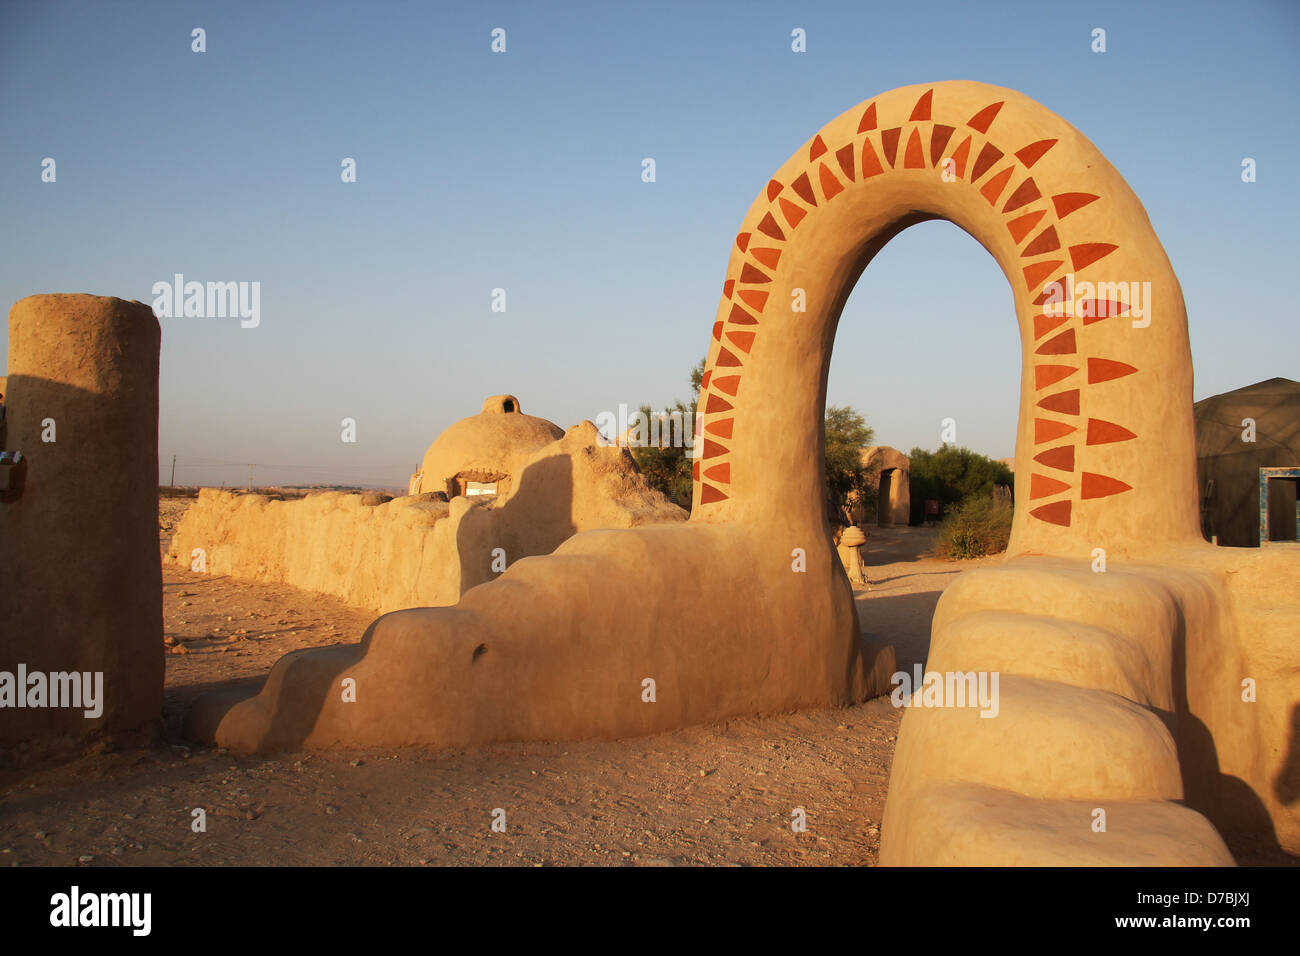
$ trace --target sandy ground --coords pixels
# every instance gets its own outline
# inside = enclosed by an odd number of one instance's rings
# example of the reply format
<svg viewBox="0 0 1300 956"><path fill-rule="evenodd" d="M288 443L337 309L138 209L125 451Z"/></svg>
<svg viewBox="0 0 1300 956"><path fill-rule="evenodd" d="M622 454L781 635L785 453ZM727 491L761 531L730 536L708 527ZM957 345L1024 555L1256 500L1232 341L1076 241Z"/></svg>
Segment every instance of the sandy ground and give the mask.
<svg viewBox="0 0 1300 956"><path fill-rule="evenodd" d="M501 745L470 751L339 752L247 757L185 746L178 733L186 706L201 692L243 683L257 688L274 661L291 649L357 641L373 615L309 591L197 574L164 565L164 628L168 647L164 729L153 745L119 749L96 746L69 763L24 765L23 754L12 754L0 772L0 865L332 864L689 865L876 864L886 786L901 714L885 698L850 708L742 719L633 740ZM921 529L874 530L864 553L872 588L857 595L865 632L895 641L901 666L925 659L931 613L943 589L967 566L918 557L932 546L933 532ZM164 499L159 513L163 549L188 501ZM791 825L799 809L806 815L807 832L795 833ZM206 814L206 832L193 831L195 808ZM504 810L505 832L491 830L496 810Z"/></svg>

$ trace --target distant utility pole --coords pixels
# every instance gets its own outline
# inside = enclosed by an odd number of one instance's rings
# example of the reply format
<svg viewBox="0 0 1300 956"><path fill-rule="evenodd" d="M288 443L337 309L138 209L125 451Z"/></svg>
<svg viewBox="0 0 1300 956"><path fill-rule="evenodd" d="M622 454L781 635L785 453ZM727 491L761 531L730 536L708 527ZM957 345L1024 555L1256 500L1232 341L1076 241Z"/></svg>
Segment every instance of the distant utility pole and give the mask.
<svg viewBox="0 0 1300 956"><path fill-rule="evenodd" d="M175 475L176 459L176 455L173 455L170 486L173 487L175 486Z"/></svg>
<svg viewBox="0 0 1300 956"><path fill-rule="evenodd" d="M249 467L249 472L248 489L251 493L253 486L253 464L250 463L248 467Z"/></svg>

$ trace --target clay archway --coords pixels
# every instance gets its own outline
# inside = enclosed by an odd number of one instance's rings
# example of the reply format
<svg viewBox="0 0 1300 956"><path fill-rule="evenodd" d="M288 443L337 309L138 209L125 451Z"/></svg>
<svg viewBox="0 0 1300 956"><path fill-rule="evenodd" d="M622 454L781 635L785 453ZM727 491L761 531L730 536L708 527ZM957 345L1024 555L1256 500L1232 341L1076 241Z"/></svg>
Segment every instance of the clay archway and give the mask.
<svg viewBox="0 0 1300 956"><path fill-rule="evenodd" d="M692 521L767 522L773 500L817 522L826 381L832 342L842 307L861 272L885 243L908 226L934 218L952 221L982 244L998 262L1014 291L1023 355L1016 467L1017 510L1010 553L1085 554L1097 546L1127 555L1196 539L1196 498L1191 408L1191 364L1181 289L1138 199L1096 148L1066 122L1015 91L975 83L952 82L898 89L853 108L824 127L777 172L747 214L733 246L700 397L704 438ZM1051 283L1073 290L1069 316L1051 308ZM1145 295L1130 302L1130 287Z"/></svg>

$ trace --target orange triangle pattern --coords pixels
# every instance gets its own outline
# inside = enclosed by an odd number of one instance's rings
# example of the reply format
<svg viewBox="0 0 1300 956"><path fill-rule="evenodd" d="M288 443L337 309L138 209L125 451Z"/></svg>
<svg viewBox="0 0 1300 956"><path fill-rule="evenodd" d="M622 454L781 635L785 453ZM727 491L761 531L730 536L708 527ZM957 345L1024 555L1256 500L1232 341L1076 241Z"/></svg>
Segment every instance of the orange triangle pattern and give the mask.
<svg viewBox="0 0 1300 956"><path fill-rule="evenodd" d="M933 129L930 146L930 157L931 165L937 166L940 158L955 129L954 127L936 124Z"/></svg>
<svg viewBox="0 0 1300 956"><path fill-rule="evenodd" d="M1087 425L1087 432L1086 445L1093 445L1110 443L1129 440L1136 438L1135 433L1117 424L1103 420L1089 418Z"/></svg>
<svg viewBox="0 0 1300 956"><path fill-rule="evenodd" d="M983 134L987 134L989 127L1004 104L1004 101L1000 101L982 109L968 121L967 125Z"/></svg>
<svg viewBox="0 0 1300 956"><path fill-rule="evenodd" d="M743 351L748 354L751 350L756 333L751 331L728 331L727 338ZM710 410L706 408L706 412Z"/></svg>
<svg viewBox="0 0 1300 956"><path fill-rule="evenodd" d="M933 88L922 95L915 105L908 120L914 122L921 121L927 121L931 119L931 109L933 93Z"/></svg>
<svg viewBox="0 0 1300 956"><path fill-rule="evenodd" d="M1060 243L1054 226L1049 226L1022 251L1021 255L1025 257L1045 254L1060 249Z"/></svg>
<svg viewBox="0 0 1300 956"><path fill-rule="evenodd" d="M1037 365L1035 369L1035 383L1036 389L1040 390L1066 378L1078 371L1077 367L1060 365Z"/></svg>
<svg viewBox="0 0 1300 956"><path fill-rule="evenodd" d="M1057 267L1063 264L1063 260L1050 260L1032 264L1023 268L1024 276L1027 288L1031 291L1040 286L1045 279L1055 271Z"/></svg>
<svg viewBox="0 0 1300 956"><path fill-rule="evenodd" d="M958 146L951 157L955 167L956 177L960 179L964 178L966 165L967 164L972 137L967 136L965 140Z"/></svg>
<svg viewBox="0 0 1300 956"><path fill-rule="evenodd" d="M1027 179L1012 193L1003 209L1003 213L1008 213L1040 198L1041 194L1032 177Z"/></svg>
<svg viewBox="0 0 1300 956"><path fill-rule="evenodd" d="M863 145L861 166L863 179L884 173L884 169L869 139L865 139Z"/></svg>
<svg viewBox="0 0 1300 956"><path fill-rule="evenodd" d="M1110 496L1130 490L1133 487L1122 481L1108 476L1087 472L1082 473L1081 496L1084 500Z"/></svg>
<svg viewBox="0 0 1300 956"><path fill-rule="evenodd" d="M1038 141L1027 146L1016 152L1016 156L1027 168L1032 166L1049 150L1057 143L1056 139Z"/></svg>
<svg viewBox="0 0 1300 956"><path fill-rule="evenodd" d="M713 384L716 388L725 393L735 397L737 392L740 379L741 378L737 375L719 377L713 380Z"/></svg>
<svg viewBox="0 0 1300 956"><path fill-rule="evenodd" d="M1064 193L1052 197L1052 201L1055 207L1058 218L1063 218L1072 212L1089 204L1101 197L1092 194L1082 193Z"/></svg>
<svg viewBox="0 0 1300 956"><path fill-rule="evenodd" d="M1092 358L1088 360L1088 384L1094 384L1120 378L1136 372L1137 368L1126 363L1107 359Z"/></svg>
<svg viewBox="0 0 1300 956"><path fill-rule="evenodd" d="M807 172L805 172L791 183L791 188L797 193L799 197L812 206L816 206L817 202Z"/></svg>
<svg viewBox="0 0 1300 956"><path fill-rule="evenodd" d="M1080 391L1076 388L1045 397L1037 403L1038 407L1051 411L1065 414L1078 415L1080 411Z"/></svg>
<svg viewBox="0 0 1300 956"><path fill-rule="evenodd" d="M1000 173L989 180L981 189L981 193L991 205L995 204L1013 173L1015 167L1008 167Z"/></svg>
<svg viewBox="0 0 1300 956"><path fill-rule="evenodd" d="M882 131L882 148L890 167L894 167L896 163L898 144L901 133L901 127L897 127Z"/></svg>
<svg viewBox="0 0 1300 956"><path fill-rule="evenodd" d="M1045 214L1047 210L1040 210L1036 212L1032 212L1013 220L1006 225L1013 239L1017 243L1021 242Z"/></svg>
<svg viewBox="0 0 1300 956"><path fill-rule="evenodd" d="M877 129L876 105L873 101L866 109L860 121L857 132L862 133L871 131Z"/></svg>
<svg viewBox="0 0 1300 956"><path fill-rule="evenodd" d="M1075 333L1074 329L1069 329L1042 343L1036 350L1036 354L1045 355L1062 355L1073 354L1077 352Z"/></svg>
<svg viewBox="0 0 1300 956"><path fill-rule="evenodd" d="M1035 418L1035 433L1034 444L1042 444L1060 438L1077 430L1076 426L1050 419Z"/></svg>
<svg viewBox="0 0 1300 956"><path fill-rule="evenodd" d="M1031 476L1031 483L1030 496L1031 500L1050 496L1067 490L1071 487L1069 483L1050 477L1034 473Z"/></svg>
<svg viewBox="0 0 1300 956"><path fill-rule="evenodd" d="M1041 314L1034 317L1034 336L1036 340L1065 322L1070 318L1066 315L1051 315Z"/></svg>
<svg viewBox="0 0 1300 956"><path fill-rule="evenodd" d="M1093 242L1072 246L1068 249L1075 272L1080 271L1086 266L1108 255L1119 247L1113 244Z"/></svg>
<svg viewBox="0 0 1300 956"><path fill-rule="evenodd" d="M836 152L836 157L841 169L850 181L854 181L854 166L853 162L854 156L853 146L851 142Z"/></svg>
<svg viewBox="0 0 1300 956"><path fill-rule="evenodd" d="M1083 319L1083 325L1089 325L1110 317L1122 315L1132 308L1126 303L1111 300L1083 299L1077 303L1076 311Z"/></svg>
<svg viewBox="0 0 1300 956"><path fill-rule="evenodd" d="M787 199L781 198L779 201L781 209L786 218L788 223L791 228L796 228L808 212L801 207Z"/></svg>
<svg viewBox="0 0 1300 956"><path fill-rule="evenodd" d="M1002 151L996 148L990 143L985 143L977 157L970 176L972 182L979 180L1003 155Z"/></svg>
<svg viewBox="0 0 1300 956"><path fill-rule="evenodd" d="M711 485L704 483L702 487L700 500L702 504L708 504L728 499L727 495Z"/></svg>
<svg viewBox="0 0 1300 956"><path fill-rule="evenodd" d="M1034 460L1048 467L1068 472L1074 472L1074 456L1075 450L1074 446L1068 444L1049 449L1034 456Z"/></svg>
<svg viewBox="0 0 1300 956"><path fill-rule="evenodd" d="M1031 515L1051 524L1068 527L1071 522L1071 501L1063 500L1039 507L1031 511Z"/></svg>
<svg viewBox="0 0 1300 956"><path fill-rule="evenodd" d="M925 168L925 163L919 130L914 128L910 134L904 157L904 168Z"/></svg>
<svg viewBox="0 0 1300 956"><path fill-rule="evenodd" d="M820 184L827 202L843 191L844 187L836 178L824 162L820 167L819 176Z"/></svg>
<svg viewBox="0 0 1300 956"><path fill-rule="evenodd" d="M754 325L758 324L757 319L752 316L747 312L738 304L734 304L727 320L735 324L748 325Z"/></svg>

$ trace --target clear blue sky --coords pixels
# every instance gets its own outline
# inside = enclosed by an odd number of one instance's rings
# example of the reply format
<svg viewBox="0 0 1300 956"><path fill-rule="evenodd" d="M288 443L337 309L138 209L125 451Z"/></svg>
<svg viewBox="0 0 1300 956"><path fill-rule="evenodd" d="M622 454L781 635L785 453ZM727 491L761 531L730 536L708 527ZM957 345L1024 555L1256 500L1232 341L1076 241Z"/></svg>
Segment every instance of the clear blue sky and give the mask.
<svg viewBox="0 0 1300 956"><path fill-rule="evenodd" d="M1067 119L1098 145L1141 197L1184 286L1200 397L1278 375L1300 379L1300 330L1293 291L1300 192L1300 5L1293 1L1214 3L554 3L0 3L0 299L7 305L31 293L84 291L152 302L151 285L180 271L191 279L260 281L261 326L242 330L235 319L164 319L159 450L165 480L172 453L182 456L178 482L244 482L243 462L314 467L257 471L258 481L352 480L401 484L438 432L500 391L518 394L525 410L568 426L610 408L688 396L687 371L705 352L735 228L770 174L821 125L855 103L901 84L969 78L1020 89ZM991 257L953 225L930 222L902 234L868 268L844 311L832 366L829 402L857 406L886 445L936 447L942 417L958 419L958 442L999 458L1013 454L1019 357L1010 290ZM358 443L339 441L343 417L357 419ZM357 159L358 183L340 182L342 158ZM1258 182L1240 182L1244 156L1258 160ZM1107 30L1107 53L1089 51L1093 27ZM507 289L508 312L489 311L494 287ZM492 28L507 30L507 53L490 52ZM790 52L792 28L807 30L807 53ZM57 183L41 183L42 158L57 160ZM657 160L657 183L641 182L641 159ZM207 53L191 52L192 28L206 29ZM236 462L235 468L195 467L196 457Z"/></svg>

